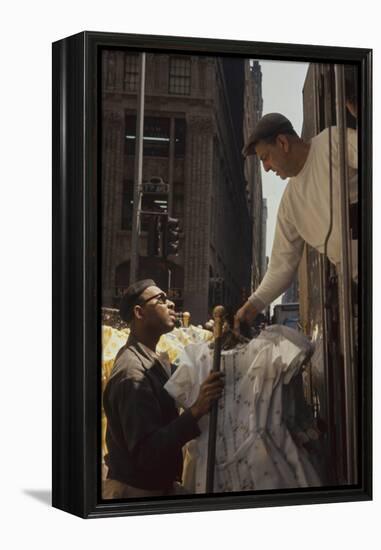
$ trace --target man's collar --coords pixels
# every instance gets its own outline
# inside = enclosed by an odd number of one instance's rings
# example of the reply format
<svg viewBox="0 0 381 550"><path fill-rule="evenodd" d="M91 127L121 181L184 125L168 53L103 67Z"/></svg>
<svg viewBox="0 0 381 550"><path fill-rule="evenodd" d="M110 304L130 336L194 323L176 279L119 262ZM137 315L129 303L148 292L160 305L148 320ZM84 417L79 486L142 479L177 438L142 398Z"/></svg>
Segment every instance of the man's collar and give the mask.
<svg viewBox="0 0 381 550"><path fill-rule="evenodd" d="M137 348L141 354L145 356L147 360L150 360L153 365L155 361L158 361L169 377L171 376L171 366L169 358L166 353L158 353L154 351L144 344L136 339L137 338L133 335L131 333L127 341L127 346L129 347L131 346Z"/></svg>

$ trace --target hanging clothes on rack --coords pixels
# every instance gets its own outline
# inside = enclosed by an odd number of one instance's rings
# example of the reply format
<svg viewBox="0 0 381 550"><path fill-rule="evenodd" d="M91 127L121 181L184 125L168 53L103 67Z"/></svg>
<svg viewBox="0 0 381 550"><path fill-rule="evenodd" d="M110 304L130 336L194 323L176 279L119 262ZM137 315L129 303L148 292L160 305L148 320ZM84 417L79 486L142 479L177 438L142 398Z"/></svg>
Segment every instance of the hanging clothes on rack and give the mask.
<svg viewBox="0 0 381 550"><path fill-rule="evenodd" d="M298 435L303 434L305 442L309 432L301 425L295 402L285 398L283 388L295 380L303 364L311 355L312 347L309 341L300 333L285 326L274 325L261 332L258 337L231 350L223 351L221 357L221 369L225 374L225 386L224 393L218 404L218 412L214 492L223 492L321 486L319 477L312 465ZM200 385L211 370L214 353L207 344L191 344L184 349L179 361L180 366L164 387L183 408L190 407L196 399ZM205 492L208 438L208 417L204 416L199 423L201 435L187 444L183 483L189 492L200 493Z"/></svg>

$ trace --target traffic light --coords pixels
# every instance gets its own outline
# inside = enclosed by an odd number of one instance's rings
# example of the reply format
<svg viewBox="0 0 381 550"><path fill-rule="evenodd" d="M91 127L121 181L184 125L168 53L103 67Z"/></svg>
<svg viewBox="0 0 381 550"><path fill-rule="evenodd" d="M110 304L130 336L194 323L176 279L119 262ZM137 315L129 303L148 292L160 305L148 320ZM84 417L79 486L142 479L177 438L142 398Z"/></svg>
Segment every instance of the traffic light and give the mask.
<svg viewBox="0 0 381 550"><path fill-rule="evenodd" d="M179 244L180 227L179 223L179 219L167 216L163 216L163 229L162 227L163 235L163 257L165 257L178 254Z"/></svg>
<svg viewBox="0 0 381 550"><path fill-rule="evenodd" d="M148 256L160 256L161 249L160 251L161 224L160 215L150 215L149 218L148 225L147 246L147 250Z"/></svg>

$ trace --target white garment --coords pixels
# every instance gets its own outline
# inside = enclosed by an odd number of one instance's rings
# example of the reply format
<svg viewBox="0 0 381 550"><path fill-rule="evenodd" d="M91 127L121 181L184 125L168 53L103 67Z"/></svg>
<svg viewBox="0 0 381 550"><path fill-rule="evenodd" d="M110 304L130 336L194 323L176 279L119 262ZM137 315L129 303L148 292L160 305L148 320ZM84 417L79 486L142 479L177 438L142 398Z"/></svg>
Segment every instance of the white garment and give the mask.
<svg viewBox="0 0 381 550"><path fill-rule="evenodd" d="M255 339L232 350L221 352L221 371L225 372L225 384L223 397L218 401L218 413L216 447L215 492L223 492L303 487L320 485L320 481L303 448L297 447L282 418L282 386L289 383L311 351L311 345L305 337L289 327L275 325L266 329ZM192 344L186 347L180 359L180 366L164 387L183 408L190 407L197 398L200 386L212 368L213 352L206 344ZM186 489L196 493L205 492L208 440L209 414L199 420L201 435L187 444L187 468L183 480Z"/></svg>
<svg viewBox="0 0 381 550"><path fill-rule="evenodd" d="M320 252L324 254L324 243L330 226L329 128L312 138L309 154L301 171L297 176L290 179L282 197L278 212L272 252L268 269L262 282L248 300L260 311L285 291L291 284L302 256L305 242ZM332 263L336 265L341 262L341 238L338 166L338 130L334 126L331 130L332 152L333 224L327 248L327 254ZM357 169L357 131L348 128L347 139L348 147L349 187L350 202L356 202L358 189L356 173ZM353 265L355 269L354 279L357 279L357 247L353 245Z"/></svg>

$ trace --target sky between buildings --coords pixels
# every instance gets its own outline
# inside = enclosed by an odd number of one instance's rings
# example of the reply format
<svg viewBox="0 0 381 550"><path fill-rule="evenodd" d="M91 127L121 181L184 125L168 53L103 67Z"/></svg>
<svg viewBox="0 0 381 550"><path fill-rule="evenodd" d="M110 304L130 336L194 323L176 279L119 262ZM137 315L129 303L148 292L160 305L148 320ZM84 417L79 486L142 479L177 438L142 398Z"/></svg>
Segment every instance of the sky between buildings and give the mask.
<svg viewBox="0 0 381 550"><path fill-rule="evenodd" d="M308 67L308 63L277 61L260 61L262 77L263 115L272 112L279 112L286 116L292 123L296 131L300 135L303 122L303 87ZM282 194L287 184L287 180L282 180L271 172L266 173L262 168L263 195L267 200L268 214L267 225L266 254L270 258L274 236L277 212ZM273 303L280 303L281 297Z"/></svg>

